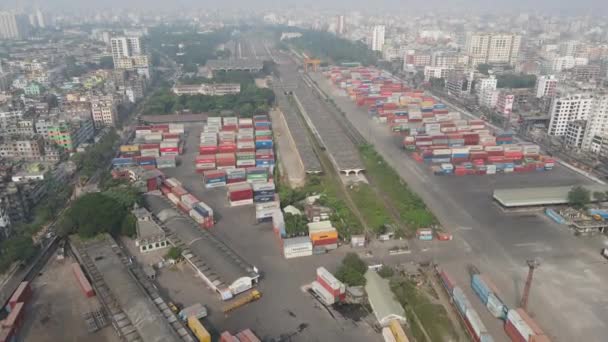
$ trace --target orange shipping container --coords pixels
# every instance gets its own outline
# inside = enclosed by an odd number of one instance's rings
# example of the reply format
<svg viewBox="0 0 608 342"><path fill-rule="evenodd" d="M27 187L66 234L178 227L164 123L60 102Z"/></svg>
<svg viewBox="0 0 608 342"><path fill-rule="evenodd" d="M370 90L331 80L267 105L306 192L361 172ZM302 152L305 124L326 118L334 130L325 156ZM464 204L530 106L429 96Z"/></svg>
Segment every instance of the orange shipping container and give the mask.
<svg viewBox="0 0 608 342"><path fill-rule="evenodd" d="M332 230L334 231L318 232L317 232L310 234L310 239L314 242L320 240L332 239L336 239L338 238L338 234L336 230Z"/></svg>

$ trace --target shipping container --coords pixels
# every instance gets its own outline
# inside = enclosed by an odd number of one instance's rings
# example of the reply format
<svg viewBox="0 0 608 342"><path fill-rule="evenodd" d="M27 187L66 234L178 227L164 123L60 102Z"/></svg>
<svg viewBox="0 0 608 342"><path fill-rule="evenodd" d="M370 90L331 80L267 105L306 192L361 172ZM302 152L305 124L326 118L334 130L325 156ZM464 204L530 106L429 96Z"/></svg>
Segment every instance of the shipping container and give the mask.
<svg viewBox="0 0 608 342"><path fill-rule="evenodd" d="M202 324L199 319L193 316L187 318L187 320L188 326L193 333L195 335L199 342L211 342L211 337L209 333Z"/></svg>
<svg viewBox="0 0 608 342"><path fill-rule="evenodd" d="M79 264L77 263L73 263L72 266L72 270L77 282L78 282L79 286L87 298L91 298L91 297L95 296L94 290L93 289L89 281L86 277Z"/></svg>
<svg viewBox="0 0 608 342"><path fill-rule="evenodd" d="M389 328L395 338L396 342L409 342L407 336L404 331L402 326L398 320L391 320L389 323Z"/></svg>
<svg viewBox="0 0 608 342"><path fill-rule="evenodd" d="M186 321L189 317L193 317L197 319L201 319L207 316L207 312L208 313L206 308L203 304L199 303L196 303L192 305L183 309L178 313L179 318L184 321Z"/></svg>
<svg viewBox="0 0 608 342"><path fill-rule="evenodd" d="M287 259L298 257L307 256L312 256L312 243L308 237L296 237L296 238L283 239L283 256Z"/></svg>
<svg viewBox="0 0 608 342"><path fill-rule="evenodd" d="M312 285L312 289L313 291L325 305L333 305L336 301L336 297L331 293L317 281L313 281Z"/></svg>
<svg viewBox="0 0 608 342"><path fill-rule="evenodd" d="M517 310L509 310L507 314L507 319L505 325L505 331L512 341L521 342L529 342L530 338L534 333L532 329L528 325L520 315Z"/></svg>
<svg viewBox="0 0 608 342"><path fill-rule="evenodd" d="M247 329L240 332L236 335L238 342L260 342L260 339L249 329Z"/></svg>
<svg viewBox="0 0 608 342"><path fill-rule="evenodd" d="M4 320L0 321L2 329L11 329L14 331L18 331L21 326L22 325L25 313L25 302L17 302L11 310L8 316Z"/></svg>
<svg viewBox="0 0 608 342"><path fill-rule="evenodd" d="M28 303L32 293L31 284L27 281L22 281L19 285L10 298L8 302L10 308L13 309L18 302L23 302Z"/></svg>

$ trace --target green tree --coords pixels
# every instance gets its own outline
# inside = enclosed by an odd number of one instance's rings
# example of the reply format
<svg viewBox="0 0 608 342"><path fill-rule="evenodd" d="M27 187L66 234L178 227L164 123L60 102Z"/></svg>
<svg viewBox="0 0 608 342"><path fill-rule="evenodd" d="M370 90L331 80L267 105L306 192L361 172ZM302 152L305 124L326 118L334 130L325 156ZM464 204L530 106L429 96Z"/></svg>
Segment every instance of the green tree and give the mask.
<svg viewBox="0 0 608 342"><path fill-rule="evenodd" d="M535 86L536 80L536 75L530 75L521 73L519 74L505 74L497 76L497 88L531 88Z"/></svg>
<svg viewBox="0 0 608 342"><path fill-rule="evenodd" d="M137 232L137 230L136 225L137 221L136 217L132 214L131 213L127 213L124 217L121 223L121 227L120 230L121 235L130 237L132 238L136 236Z"/></svg>
<svg viewBox="0 0 608 342"><path fill-rule="evenodd" d="M604 202L606 199L606 193L599 191L594 191L593 194L593 199L596 201L600 202Z"/></svg>
<svg viewBox="0 0 608 342"><path fill-rule="evenodd" d="M342 263L335 274L336 278L350 286L360 286L365 285L366 281L364 275L367 270L367 267L364 261L355 253L348 253L342 261Z"/></svg>
<svg viewBox="0 0 608 342"><path fill-rule="evenodd" d="M182 252L181 248L177 247L171 247L167 253L165 257L169 259L178 260L182 258Z"/></svg>
<svg viewBox="0 0 608 342"><path fill-rule="evenodd" d="M70 225L65 228L64 233L77 233L82 237L89 238L101 233L110 233L116 235L121 231L122 223L127 211L119 202L101 193L90 193L84 195L76 200L65 214L67 217L64 223Z"/></svg>
<svg viewBox="0 0 608 342"><path fill-rule="evenodd" d="M389 266L384 265L378 270L378 274L383 278L391 278L394 274L394 269Z"/></svg>
<svg viewBox="0 0 608 342"><path fill-rule="evenodd" d="M284 218L285 224L286 234L289 236L300 236L305 235L308 231L307 224L307 220L301 215L294 215L290 213L286 213Z"/></svg>
<svg viewBox="0 0 608 342"><path fill-rule="evenodd" d="M581 186L574 186L568 193L568 201L571 206L575 208L580 209L584 208L586 205L590 203L590 191L585 188Z"/></svg>

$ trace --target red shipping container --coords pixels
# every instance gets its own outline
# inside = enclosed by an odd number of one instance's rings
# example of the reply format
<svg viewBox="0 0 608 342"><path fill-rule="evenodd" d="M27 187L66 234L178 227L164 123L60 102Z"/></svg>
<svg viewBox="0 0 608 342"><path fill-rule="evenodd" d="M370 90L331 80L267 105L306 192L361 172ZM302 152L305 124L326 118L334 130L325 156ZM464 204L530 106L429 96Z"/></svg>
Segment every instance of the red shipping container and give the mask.
<svg viewBox="0 0 608 342"><path fill-rule="evenodd" d="M73 263L72 266L72 270L81 289L87 298L91 298L95 295L94 291L89 281L86 277L78 263Z"/></svg>
<svg viewBox="0 0 608 342"><path fill-rule="evenodd" d="M247 329L238 333L237 336L239 342L260 342L259 338L249 329Z"/></svg>
<svg viewBox="0 0 608 342"><path fill-rule="evenodd" d="M313 245L316 246L321 246L335 244L338 242L337 236L336 238L322 238L315 241L313 241Z"/></svg>
<svg viewBox="0 0 608 342"><path fill-rule="evenodd" d="M171 139L180 138L180 134L178 133L163 133L162 135L163 139Z"/></svg>
<svg viewBox="0 0 608 342"><path fill-rule="evenodd" d="M334 289L325 282L322 277L318 277L318 275L316 279L318 283L330 293L331 293L334 298L335 298L339 297L341 293L339 287L338 289Z"/></svg>
<svg viewBox="0 0 608 342"><path fill-rule="evenodd" d="M451 294L454 288L455 284L451 278L445 271L441 270L439 273L445 287L446 286L447 288L449 293Z"/></svg>
<svg viewBox="0 0 608 342"><path fill-rule="evenodd" d="M200 155L196 157L195 162L196 163L215 163L216 161L216 156L214 155Z"/></svg>
<svg viewBox="0 0 608 342"><path fill-rule="evenodd" d="M151 178L147 180L147 191L151 191L158 190L158 183L157 178Z"/></svg>
<svg viewBox="0 0 608 342"><path fill-rule="evenodd" d="M212 154L216 154L218 150L218 147L216 146L199 146L199 153L202 155Z"/></svg>
<svg viewBox="0 0 608 342"><path fill-rule="evenodd" d="M230 201L238 201L242 200L251 199L253 198L253 191L250 189L245 189L243 190L233 191L229 192L229 197Z"/></svg>
<svg viewBox="0 0 608 342"><path fill-rule="evenodd" d="M177 147L166 147L164 148L160 148L160 152L179 152L179 148Z"/></svg>
<svg viewBox="0 0 608 342"><path fill-rule="evenodd" d="M232 153L236 152L236 145L234 144L229 144L231 145L225 144L220 144L218 148L219 153Z"/></svg>
<svg viewBox="0 0 608 342"><path fill-rule="evenodd" d="M507 320L504 326L505 331L507 335L511 340L513 342L525 342L527 341L525 337L520 334L519 332L511 322L510 320Z"/></svg>
<svg viewBox="0 0 608 342"><path fill-rule="evenodd" d="M164 185L161 185L160 189L164 196L168 195L170 192L171 194L171 188L168 187Z"/></svg>
<svg viewBox="0 0 608 342"><path fill-rule="evenodd" d="M140 144L139 146L140 150L145 149L158 149L160 148L160 144Z"/></svg>
<svg viewBox="0 0 608 342"><path fill-rule="evenodd" d="M1 325L3 329L11 329L14 331L18 330L21 325L22 324L25 312L25 302L17 302L7 317L7 318L1 321Z"/></svg>
<svg viewBox="0 0 608 342"><path fill-rule="evenodd" d="M190 210L190 208L189 208L184 204L180 201L181 202L178 202L177 206L183 213L188 214Z"/></svg>
<svg viewBox="0 0 608 342"><path fill-rule="evenodd" d="M180 198L182 198L180 197L189 193L181 186L177 186L173 188L172 187L171 192L174 194Z"/></svg>
<svg viewBox="0 0 608 342"><path fill-rule="evenodd" d="M237 338L228 332L226 331L220 335L220 342L239 342Z"/></svg>
<svg viewBox="0 0 608 342"><path fill-rule="evenodd" d="M9 305L12 310L18 302L28 302L30 297L31 297L32 291L30 283L26 281L24 281L20 283L20 284L13 294L9 300Z"/></svg>

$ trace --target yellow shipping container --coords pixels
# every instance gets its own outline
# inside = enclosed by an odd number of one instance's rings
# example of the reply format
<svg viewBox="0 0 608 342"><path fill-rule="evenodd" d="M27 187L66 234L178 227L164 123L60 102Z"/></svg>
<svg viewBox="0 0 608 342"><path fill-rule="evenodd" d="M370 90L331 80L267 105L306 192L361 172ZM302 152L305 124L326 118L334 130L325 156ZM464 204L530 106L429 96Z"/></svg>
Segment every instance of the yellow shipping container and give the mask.
<svg viewBox="0 0 608 342"><path fill-rule="evenodd" d="M187 322L188 326L197 338L199 342L211 342L211 338L209 333L202 324L199 319L194 316L190 316L189 318L188 316Z"/></svg>
<svg viewBox="0 0 608 342"><path fill-rule="evenodd" d="M121 146L120 147L120 152L135 152L139 151L139 146L137 145L123 145Z"/></svg>
<svg viewBox="0 0 608 342"><path fill-rule="evenodd" d="M338 234L336 230L319 232L312 233L310 234L310 238L313 242L315 241L327 239L338 238Z"/></svg>
<svg viewBox="0 0 608 342"><path fill-rule="evenodd" d="M389 327L395 338L397 342L409 342L409 340L406 335L400 323L396 320L392 320L389 324Z"/></svg>

